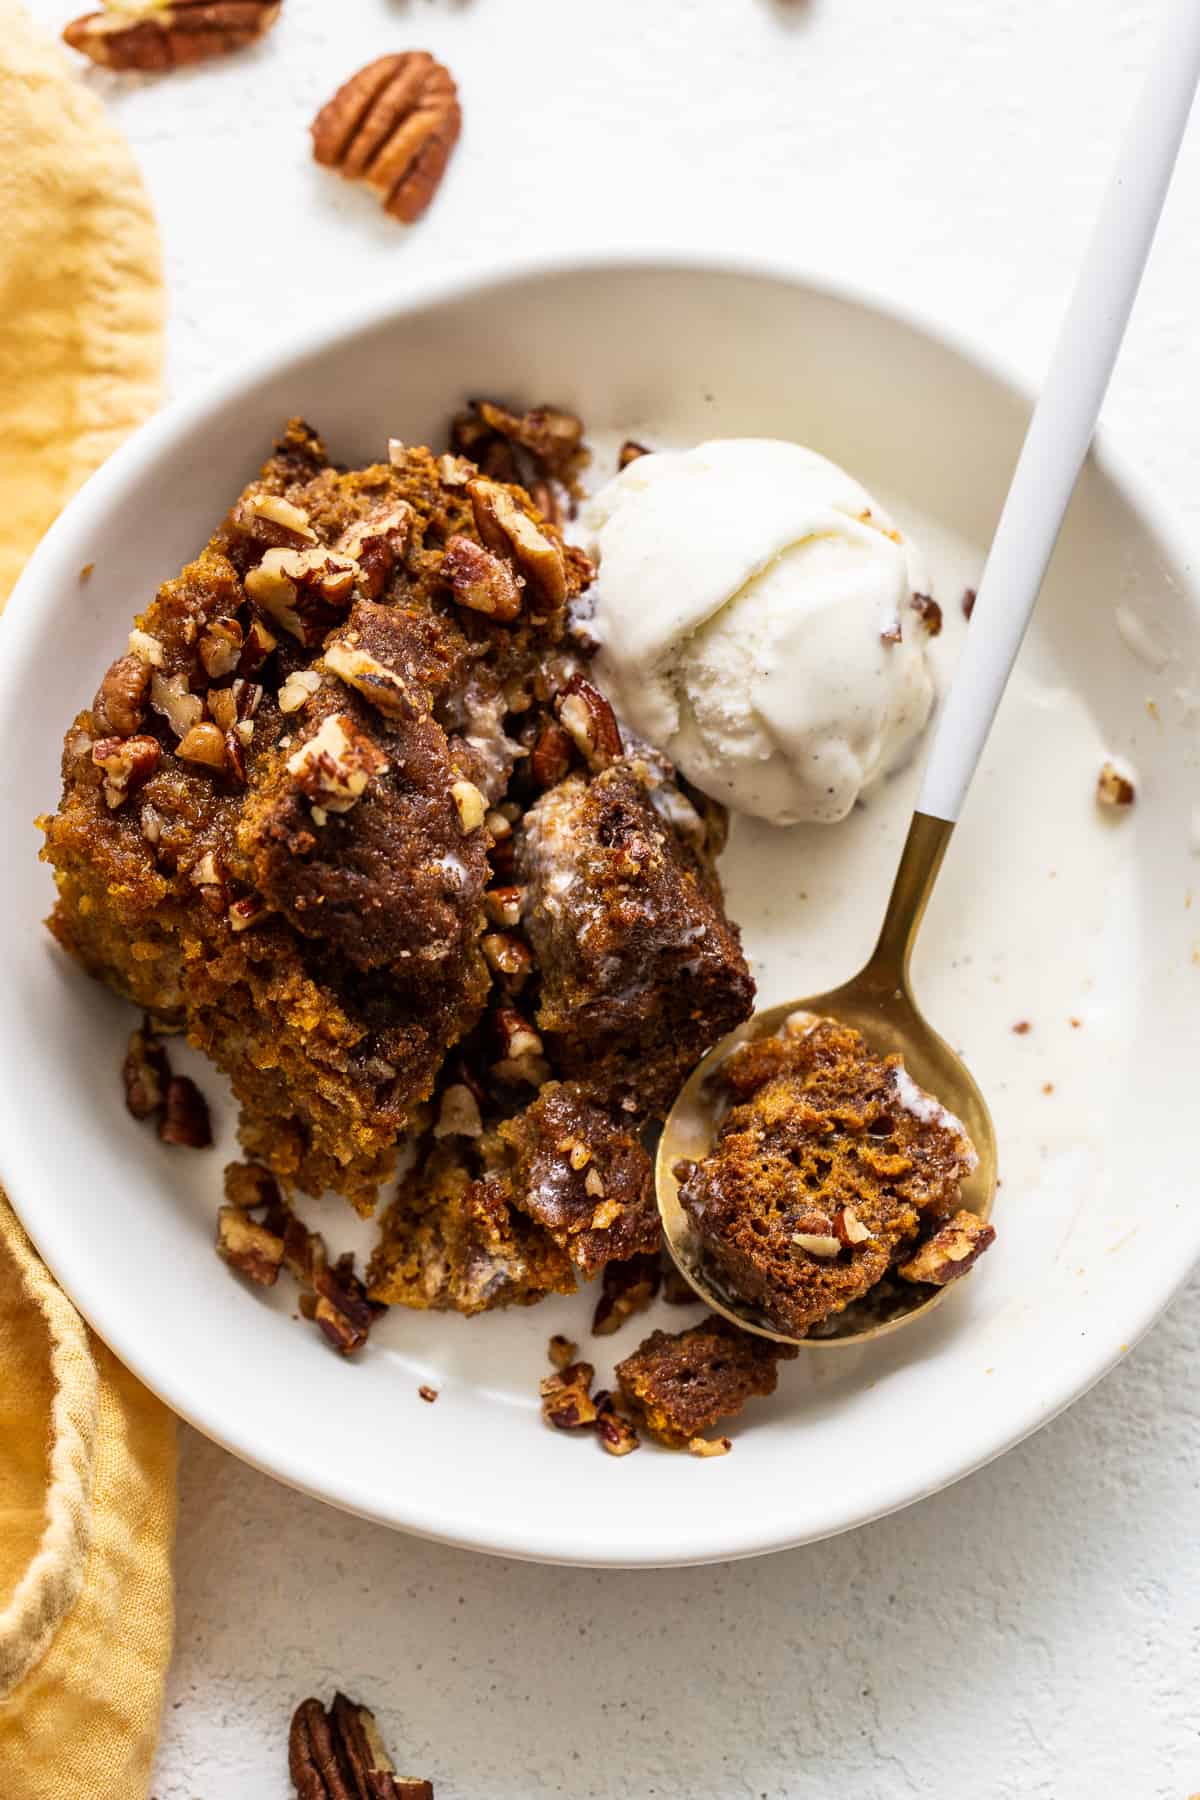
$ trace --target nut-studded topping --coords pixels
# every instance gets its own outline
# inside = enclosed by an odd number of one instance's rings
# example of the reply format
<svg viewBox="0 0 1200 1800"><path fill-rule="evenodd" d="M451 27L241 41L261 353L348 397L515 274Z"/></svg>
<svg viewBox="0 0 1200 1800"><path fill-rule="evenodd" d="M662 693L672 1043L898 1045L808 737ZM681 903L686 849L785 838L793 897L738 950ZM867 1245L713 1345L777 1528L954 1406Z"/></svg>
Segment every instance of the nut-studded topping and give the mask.
<svg viewBox="0 0 1200 1800"><path fill-rule="evenodd" d="M600 691L580 675L571 678L556 701L556 710L560 723L570 736L593 772L607 768L620 757L622 750L620 733L612 707Z"/></svg>
<svg viewBox="0 0 1200 1800"><path fill-rule="evenodd" d="M151 706L166 718L177 738L182 739L192 727L201 720L204 708L202 699L190 691L186 677L181 673L166 677L156 671L151 680Z"/></svg>
<svg viewBox="0 0 1200 1800"><path fill-rule="evenodd" d="M128 633L128 652L152 668L161 668L165 660L164 646L158 638L136 627Z"/></svg>
<svg viewBox="0 0 1200 1800"><path fill-rule="evenodd" d="M223 734L232 731L237 721L237 703L232 687L211 689L206 698L207 709L213 722Z"/></svg>
<svg viewBox="0 0 1200 1800"><path fill-rule="evenodd" d="M485 399L471 402L478 417L489 430L527 449L550 474L561 474L570 468L582 445L583 423L576 415L560 409L546 406L537 407L518 415Z"/></svg>
<svg viewBox="0 0 1200 1800"><path fill-rule="evenodd" d="M471 500L477 529L485 545L497 555L512 558L534 594L551 607L561 606L566 597L566 567L562 549L520 506L510 490L496 482L480 477L468 483L467 492Z"/></svg>
<svg viewBox="0 0 1200 1800"><path fill-rule="evenodd" d="M293 672L280 687L277 697L277 703L282 713L289 714L303 708L321 686L321 676L318 671L310 669Z"/></svg>
<svg viewBox="0 0 1200 1800"><path fill-rule="evenodd" d="M206 1149L213 1142L208 1106L202 1094L190 1078L183 1076L172 1076L167 1085L163 1115L159 1125L159 1137L165 1143L177 1146Z"/></svg>
<svg viewBox="0 0 1200 1800"><path fill-rule="evenodd" d="M618 470L622 471L635 461L646 455L651 454L648 448L635 440L627 439L622 445L618 454Z"/></svg>
<svg viewBox="0 0 1200 1800"><path fill-rule="evenodd" d="M151 670L148 664L131 652L115 661L107 671L93 702L92 710L95 728L98 732L128 738L139 729L145 717L147 691L151 680Z"/></svg>
<svg viewBox="0 0 1200 1800"><path fill-rule="evenodd" d="M157 1114L164 1105L170 1070L166 1055L147 1018L141 1027L130 1035L122 1070L126 1105L133 1118L144 1120Z"/></svg>
<svg viewBox="0 0 1200 1800"><path fill-rule="evenodd" d="M246 509L251 517L272 523L307 542L313 543L317 541L307 512L281 495L270 493L261 493L252 496L246 504Z"/></svg>
<svg viewBox="0 0 1200 1800"><path fill-rule="evenodd" d="M243 649L243 633L240 624L235 619L217 619L212 622L200 638L198 652L203 668L212 681L234 673L238 668Z"/></svg>
<svg viewBox="0 0 1200 1800"><path fill-rule="evenodd" d="M514 573L508 562L469 538L455 534L448 540L442 563L442 573L457 603L501 622L510 622L521 612L523 582Z"/></svg>
<svg viewBox="0 0 1200 1800"><path fill-rule="evenodd" d="M505 986L512 992L519 992L533 971L533 958L528 946L518 938L501 932L489 932L481 939L481 948L490 968L504 978Z"/></svg>
<svg viewBox="0 0 1200 1800"><path fill-rule="evenodd" d="M384 755L347 713L327 716L316 734L308 740L287 760L287 770L303 793L327 812L342 813L349 811L361 798L371 777L386 772L389 765Z"/></svg>
<svg viewBox="0 0 1200 1800"><path fill-rule="evenodd" d="M1096 794L1098 803L1107 807L1129 807L1135 802L1136 790L1134 782L1111 761L1105 761L1098 778Z"/></svg>
<svg viewBox="0 0 1200 1800"><path fill-rule="evenodd" d="M156 739L148 736L134 736L126 738L106 738L93 743L91 754L93 763L103 771L103 792L109 809L115 811L123 804L131 791L140 785L156 771L161 761L161 748Z"/></svg>
<svg viewBox="0 0 1200 1800"><path fill-rule="evenodd" d="M842 1245L851 1248L870 1240L872 1234L869 1227L863 1222L853 1208L847 1206L838 1209L834 1216L833 1222L834 1232Z"/></svg>
<svg viewBox="0 0 1200 1800"><path fill-rule="evenodd" d="M358 566L351 559L320 544L308 550L294 550L276 547L267 551L259 565L248 572L243 583L248 596L292 636L310 648L321 642L334 618L349 607Z"/></svg>
<svg viewBox="0 0 1200 1800"><path fill-rule="evenodd" d="M652 1252L605 1264L603 1275L603 1290L594 1312L592 1330L594 1335L612 1335L629 1318L649 1307L657 1293L661 1282L661 1267L658 1252Z"/></svg>
<svg viewBox="0 0 1200 1800"><path fill-rule="evenodd" d="M62 32L65 42L101 66L122 71L162 72L235 51L252 43L265 34L278 18L281 0L122 0L112 0L107 11L85 15L69 23Z"/></svg>
<svg viewBox="0 0 1200 1800"><path fill-rule="evenodd" d="M278 641L260 620L254 618L246 628L244 645L239 662L239 675L247 677L255 675L276 648Z"/></svg>
<svg viewBox="0 0 1200 1800"><path fill-rule="evenodd" d="M202 722L192 727L179 743L176 754L183 760L218 770L225 769L228 760L226 738L217 724L209 722Z"/></svg>
<svg viewBox="0 0 1200 1800"><path fill-rule="evenodd" d="M315 1698L306 1699L297 1710L291 1724L288 1749L289 1771L299 1800L433 1800L433 1786L426 1780L397 1775L380 1737L376 1723L368 1709L338 1693L329 1712Z"/></svg>
<svg viewBox="0 0 1200 1800"><path fill-rule="evenodd" d="M530 759L530 770L533 780L540 788L547 789L557 785L566 775L572 763L572 739L557 721L548 720L542 728L534 744Z"/></svg>
<svg viewBox="0 0 1200 1800"><path fill-rule="evenodd" d="M324 666L357 692L387 718L393 720L413 717L422 709L402 677L352 643L340 641L329 646L324 655Z"/></svg>
<svg viewBox="0 0 1200 1800"><path fill-rule="evenodd" d="M381 57L353 75L321 110L312 123L313 155L319 164L338 168L345 178L365 182L380 195L386 212L407 224L422 216L434 196L462 127L456 85L448 70L423 50Z"/></svg>
<svg viewBox="0 0 1200 1800"><path fill-rule="evenodd" d="M367 599L377 599L398 559L402 555L411 533L412 509L404 500L379 507L347 528L333 546L338 552L351 558L358 566L357 588Z"/></svg>
<svg viewBox="0 0 1200 1800"><path fill-rule="evenodd" d="M450 792L456 808L462 833L468 835L483 825L487 812L486 802L482 793L473 783L465 779L458 779L451 784Z"/></svg>
<svg viewBox="0 0 1200 1800"><path fill-rule="evenodd" d="M255 1283L262 1286L274 1285L283 1262L284 1240L263 1224L252 1219L238 1206L230 1204L219 1207L216 1249L224 1260Z"/></svg>
<svg viewBox="0 0 1200 1800"><path fill-rule="evenodd" d="M910 1259L899 1266L898 1273L906 1281L943 1286L967 1273L994 1241L996 1233L993 1227L968 1211L960 1210L920 1247Z"/></svg>
<svg viewBox="0 0 1200 1800"><path fill-rule="evenodd" d="M555 1334L549 1339L547 1350L549 1361L554 1369L561 1372L578 1359L578 1345L561 1334Z"/></svg>
<svg viewBox="0 0 1200 1800"><path fill-rule="evenodd" d="M453 1083L444 1090L437 1119L433 1129L433 1136L437 1139L453 1136L462 1136L475 1139L482 1136L483 1128L480 1107L475 1095L465 1083Z"/></svg>
<svg viewBox="0 0 1200 1800"><path fill-rule="evenodd" d="M508 885L487 890L483 897L485 909L488 917L494 924L512 929L520 923L527 896L527 889L516 885Z"/></svg>
<svg viewBox="0 0 1200 1800"><path fill-rule="evenodd" d="M588 1362L574 1362L546 1377L540 1383L543 1419L561 1431L579 1429L596 1423L597 1411L590 1390L595 1371Z"/></svg>

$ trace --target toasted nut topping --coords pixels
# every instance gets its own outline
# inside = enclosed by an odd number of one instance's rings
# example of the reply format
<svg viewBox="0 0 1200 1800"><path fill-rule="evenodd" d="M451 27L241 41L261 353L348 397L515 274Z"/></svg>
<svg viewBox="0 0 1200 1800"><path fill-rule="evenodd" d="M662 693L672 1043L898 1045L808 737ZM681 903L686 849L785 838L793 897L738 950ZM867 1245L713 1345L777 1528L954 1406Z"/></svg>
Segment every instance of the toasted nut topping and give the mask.
<svg viewBox="0 0 1200 1800"><path fill-rule="evenodd" d="M403 678L368 654L348 643L336 642L327 649L323 659L325 668L358 692L388 719L411 718L421 709Z"/></svg>
<svg viewBox="0 0 1200 1800"><path fill-rule="evenodd" d="M960 1210L921 1245L910 1259L899 1266L898 1273L904 1279L911 1282L943 1286L967 1273L995 1240L995 1228L968 1211Z"/></svg>
<svg viewBox="0 0 1200 1800"><path fill-rule="evenodd" d="M166 718L177 738L182 739L192 727L200 722L204 711L202 699L190 692L186 678L181 672L167 678L156 671L151 680L151 706Z"/></svg>
<svg viewBox="0 0 1200 1800"><path fill-rule="evenodd" d="M321 687L321 676L317 671L309 669L295 672L288 677L278 692L277 703L283 713L287 714L300 710Z"/></svg>
<svg viewBox="0 0 1200 1800"><path fill-rule="evenodd" d="M512 558L534 593L551 608L561 605L566 597L566 568L562 549L518 504L509 489L493 481L480 477L468 483L467 491L471 500L477 529L485 545L497 555Z"/></svg>
<svg viewBox="0 0 1200 1800"><path fill-rule="evenodd" d="M283 1260L284 1246L283 1239L268 1229L266 1225L255 1221L236 1205L223 1205L218 1212L217 1250L224 1260L255 1283L262 1286L274 1286Z"/></svg>
<svg viewBox="0 0 1200 1800"><path fill-rule="evenodd" d="M207 766L216 769L223 769L227 762L226 740L217 724L203 722L192 727L179 743L176 754L183 760Z"/></svg>
<svg viewBox="0 0 1200 1800"><path fill-rule="evenodd" d="M431 1404L437 1401L439 1395L438 1390L427 1384L421 1384L418 1388L418 1395L424 1401ZM402 1792L398 1787L396 1792Z"/></svg>
<svg viewBox="0 0 1200 1800"><path fill-rule="evenodd" d="M453 1083L443 1093L437 1121L433 1129L433 1136L437 1139L453 1136L482 1137L483 1127L479 1104L471 1089L463 1083Z"/></svg>
<svg viewBox="0 0 1200 1800"><path fill-rule="evenodd" d="M835 1234L843 1246L851 1247L870 1240L872 1233L851 1207L842 1207L835 1213L833 1222Z"/></svg>
<svg viewBox="0 0 1200 1800"><path fill-rule="evenodd" d="M99 732L126 738L136 732L144 721L146 696L151 677L150 667L135 654L127 654L113 663L106 673L93 702L92 710L95 728Z"/></svg>
<svg viewBox="0 0 1200 1800"><path fill-rule="evenodd" d="M556 710L561 724L586 760L591 771L596 772L610 766L622 753L622 743L614 712L609 702L593 685L580 676L573 676L556 702Z"/></svg>
<svg viewBox="0 0 1200 1800"><path fill-rule="evenodd" d="M817 1233L800 1232L793 1234L791 1241L798 1247L817 1258L831 1258L838 1255L841 1245L837 1236Z"/></svg>
<svg viewBox="0 0 1200 1800"><path fill-rule="evenodd" d="M570 1166L574 1171L578 1172L585 1168L591 1159L592 1151L588 1145L575 1141L570 1144L568 1152L568 1159Z"/></svg>
<svg viewBox="0 0 1200 1800"><path fill-rule="evenodd" d="M172 1076L167 1085L163 1115L159 1125L159 1137L165 1143L181 1147L204 1148L212 1144L212 1135L208 1106L202 1094L190 1077Z"/></svg>
<svg viewBox="0 0 1200 1800"><path fill-rule="evenodd" d="M490 401L477 399L472 404L478 417L489 430L525 448L554 475L570 466L582 445L583 425L578 416L557 408L541 406L518 415Z"/></svg>
<svg viewBox="0 0 1200 1800"><path fill-rule="evenodd" d="M553 1367L560 1372L576 1361L578 1354L578 1345L561 1334L554 1334L548 1341L548 1358Z"/></svg>
<svg viewBox="0 0 1200 1800"><path fill-rule="evenodd" d="M136 628L129 633L128 644L129 652L150 667L162 668L165 658L164 647L158 638L140 629Z"/></svg>
<svg viewBox="0 0 1200 1800"><path fill-rule="evenodd" d="M456 534L448 540L442 563L442 574L458 604L502 622L514 620L521 612L523 583L506 560L464 536Z"/></svg>
<svg viewBox="0 0 1200 1800"><path fill-rule="evenodd" d="M461 113L455 84L447 69L423 50L381 57L353 75L318 113L311 128L315 161L338 169L345 178L364 182L380 194L386 212L404 223L414 223L432 202L461 129Z"/></svg>
<svg viewBox="0 0 1200 1800"><path fill-rule="evenodd" d="M148 736L135 736L126 738L109 738L96 741L92 746L91 755L93 763L103 771L103 790L107 806L114 811L122 805L132 790L139 786L157 770L161 761L161 748L156 739Z"/></svg>
<svg viewBox="0 0 1200 1800"><path fill-rule="evenodd" d="M198 653L206 674L213 680L232 674L238 667L243 647L243 632L239 623L232 619L219 619L212 622L200 639Z"/></svg>
<svg viewBox="0 0 1200 1800"><path fill-rule="evenodd" d="M585 1191L589 1196L597 1199L602 1198L605 1192L603 1180L597 1169L593 1166L588 1168L584 1183Z"/></svg>
<svg viewBox="0 0 1200 1800"><path fill-rule="evenodd" d="M595 1374L593 1366L585 1362L575 1362L568 1365L543 1379L540 1385L543 1418L559 1430L573 1430L592 1425L597 1418L597 1409L589 1391Z"/></svg>
<svg viewBox="0 0 1200 1800"><path fill-rule="evenodd" d="M309 647L321 642L334 614L345 611L349 604L358 566L349 558L320 545L307 550L269 549L259 565L247 573L244 583L246 594L290 635Z"/></svg>
<svg viewBox="0 0 1200 1800"><path fill-rule="evenodd" d="M243 676L255 675L278 645L278 641L260 620L253 619L246 630L244 647L239 662L239 674Z"/></svg>
<svg viewBox="0 0 1200 1800"><path fill-rule="evenodd" d="M207 707L212 720L223 734L231 730L237 720L237 706L235 697L231 688L210 689L206 699Z"/></svg>
<svg viewBox="0 0 1200 1800"><path fill-rule="evenodd" d="M311 543L316 543L316 535L311 528L310 518L305 510L279 495L265 493L251 497L247 509L252 516L273 523Z"/></svg>
<svg viewBox="0 0 1200 1800"><path fill-rule="evenodd" d="M1096 794L1099 804L1109 807L1127 807L1133 804L1136 797L1135 783L1110 760L1105 762L1098 778Z"/></svg>
<svg viewBox="0 0 1200 1800"><path fill-rule="evenodd" d="M348 527L338 539L334 547L338 552L351 558L358 566L357 587L367 599L377 599L410 537L413 516L411 506L403 500L380 507Z"/></svg>
<svg viewBox="0 0 1200 1800"><path fill-rule="evenodd" d="M500 932L492 932L484 935L481 941L481 948L485 958L492 969L506 978L511 988L518 989L526 981L532 972L533 964L532 954L526 945L519 939Z"/></svg>
<svg viewBox="0 0 1200 1800"><path fill-rule="evenodd" d="M238 50L263 37L278 17L281 0L168 0L125 0L106 11L83 16L67 24L62 34L66 43L98 64L109 69L159 73Z"/></svg>
<svg viewBox="0 0 1200 1800"><path fill-rule="evenodd" d="M543 1052L543 1042L535 1030L512 1007L497 1008L494 1018L494 1025L505 1056L513 1060L531 1056L541 1056Z"/></svg>
<svg viewBox="0 0 1200 1800"><path fill-rule="evenodd" d="M147 1018L140 1029L130 1035L122 1070L127 1109L135 1119L144 1120L157 1114L164 1105L170 1071L167 1057Z"/></svg>
<svg viewBox="0 0 1200 1800"><path fill-rule="evenodd" d="M439 472L444 485L451 488L465 487L468 481L474 477L476 470L472 463L462 456L447 454L439 458Z"/></svg>
<svg viewBox="0 0 1200 1800"><path fill-rule="evenodd" d="M505 927L514 928L520 923L528 891L520 886L510 885L487 890L483 896L486 913L492 922ZM512 832L507 820L502 820L505 827L504 836ZM493 815L489 813L484 822L489 825Z"/></svg>
<svg viewBox="0 0 1200 1800"><path fill-rule="evenodd" d="M690 1454L701 1457L723 1456L732 1449L732 1440L726 1436L710 1439L698 1436L690 1439L687 1446Z"/></svg>
<svg viewBox="0 0 1200 1800"><path fill-rule="evenodd" d="M530 771L533 779L539 787L546 789L554 786L566 776L572 762L572 739L557 721L546 721L534 745L530 760Z"/></svg>
<svg viewBox="0 0 1200 1800"><path fill-rule="evenodd" d="M464 835L470 834L484 823L487 809L484 797L478 788L469 780L459 779L452 783L450 791L459 817L460 827Z"/></svg>
<svg viewBox="0 0 1200 1800"><path fill-rule="evenodd" d="M266 914L268 909L256 894L243 897L232 903L228 910L228 921L232 930L236 933L250 928L259 922Z"/></svg>
<svg viewBox="0 0 1200 1800"><path fill-rule="evenodd" d="M327 716L315 735L304 743L288 760L286 767L301 791L329 812L342 813L349 811L361 798L372 776L385 773L389 767L387 759L349 715L344 713Z"/></svg>

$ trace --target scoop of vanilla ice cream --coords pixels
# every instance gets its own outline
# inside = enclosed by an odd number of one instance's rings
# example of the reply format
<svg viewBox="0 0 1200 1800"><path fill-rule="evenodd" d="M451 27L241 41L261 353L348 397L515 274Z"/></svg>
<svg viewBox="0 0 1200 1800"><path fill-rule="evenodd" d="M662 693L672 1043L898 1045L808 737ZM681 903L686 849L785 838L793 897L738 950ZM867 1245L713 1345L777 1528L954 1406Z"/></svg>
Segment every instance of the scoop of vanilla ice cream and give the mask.
<svg viewBox="0 0 1200 1800"><path fill-rule="evenodd" d="M929 717L935 693L926 655L927 631L910 603L924 585L915 549L862 487L834 463L794 443L765 439L728 439L640 457L595 496L583 519L600 570L594 588L598 679L629 727L665 751L695 786L735 808L778 824L841 820L861 793L906 759Z"/></svg>

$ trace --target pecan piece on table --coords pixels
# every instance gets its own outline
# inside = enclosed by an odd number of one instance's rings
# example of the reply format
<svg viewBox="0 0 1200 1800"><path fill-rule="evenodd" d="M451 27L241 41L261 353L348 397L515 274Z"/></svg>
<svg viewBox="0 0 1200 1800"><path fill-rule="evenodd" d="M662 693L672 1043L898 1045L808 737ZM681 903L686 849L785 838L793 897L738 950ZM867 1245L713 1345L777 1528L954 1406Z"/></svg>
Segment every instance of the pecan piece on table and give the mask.
<svg viewBox="0 0 1200 1800"><path fill-rule="evenodd" d="M63 28L64 41L99 65L120 71L163 72L242 49L265 35L278 18L281 0L163 0L163 4L121 5L118 0L103 11L78 17Z"/></svg>
<svg viewBox="0 0 1200 1800"><path fill-rule="evenodd" d="M303 1701L292 1717L288 1747L289 1770L298 1800L434 1800L434 1789L428 1780L399 1776L384 1746L373 1715L367 1708L338 1692L328 1710L315 1697Z"/></svg>
<svg viewBox="0 0 1200 1800"><path fill-rule="evenodd" d="M381 57L353 75L318 113L311 128L315 161L336 169L347 179L363 182L381 195L385 212L405 223L414 223L431 204L461 130L461 111L453 76L426 51L413 51Z"/></svg>

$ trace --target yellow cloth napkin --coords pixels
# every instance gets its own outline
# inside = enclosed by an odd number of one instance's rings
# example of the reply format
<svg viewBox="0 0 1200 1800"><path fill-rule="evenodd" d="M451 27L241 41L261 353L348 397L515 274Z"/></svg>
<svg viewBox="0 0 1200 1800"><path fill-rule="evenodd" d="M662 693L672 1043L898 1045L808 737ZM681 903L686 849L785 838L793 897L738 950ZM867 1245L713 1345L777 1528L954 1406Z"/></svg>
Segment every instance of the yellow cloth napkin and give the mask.
<svg viewBox="0 0 1200 1800"><path fill-rule="evenodd" d="M4 1800L145 1800L172 1631L171 1545L174 1510L173 1418L100 1344L50 1277L0 1193L0 1797ZM130 154L56 47L37 34L15 0L0 0L0 602L6 597L28 553L69 495L156 403L159 392L163 308L158 243L153 217Z"/></svg>

